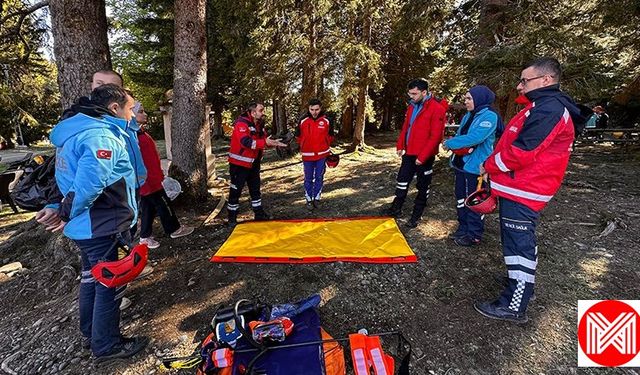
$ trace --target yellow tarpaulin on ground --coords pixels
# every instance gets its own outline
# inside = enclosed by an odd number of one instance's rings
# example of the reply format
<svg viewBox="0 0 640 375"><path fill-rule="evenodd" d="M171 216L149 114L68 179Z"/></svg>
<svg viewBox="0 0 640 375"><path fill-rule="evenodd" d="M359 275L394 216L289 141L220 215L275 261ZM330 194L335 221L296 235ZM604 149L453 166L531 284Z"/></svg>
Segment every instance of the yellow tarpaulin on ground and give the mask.
<svg viewBox="0 0 640 375"><path fill-rule="evenodd" d="M307 263L341 261L376 263L397 263L416 262L417 260L393 218L355 218L267 221L242 223L236 226L231 235L211 259L212 262L288 263Z"/></svg>

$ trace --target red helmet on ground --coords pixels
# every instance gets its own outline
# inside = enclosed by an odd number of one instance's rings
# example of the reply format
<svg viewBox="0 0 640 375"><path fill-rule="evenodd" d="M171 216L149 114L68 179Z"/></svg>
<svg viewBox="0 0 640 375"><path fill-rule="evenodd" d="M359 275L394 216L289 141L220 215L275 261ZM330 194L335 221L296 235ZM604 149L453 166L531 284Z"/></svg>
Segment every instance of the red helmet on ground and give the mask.
<svg viewBox="0 0 640 375"><path fill-rule="evenodd" d="M489 189L479 189L470 195L466 198L464 203L466 207L475 212L479 214L487 214L491 213L496 209L497 205L497 199L495 195L493 195Z"/></svg>
<svg viewBox="0 0 640 375"><path fill-rule="evenodd" d="M116 261L108 261L100 262L92 267L91 272L94 278L106 287L111 288L122 286L134 280L142 271L147 264L148 254L148 246L145 244L137 244L126 257Z"/></svg>
<svg viewBox="0 0 640 375"><path fill-rule="evenodd" d="M326 159L326 163L327 167L331 168L335 168L339 163L340 157L339 159L339 155L335 154L330 154Z"/></svg>

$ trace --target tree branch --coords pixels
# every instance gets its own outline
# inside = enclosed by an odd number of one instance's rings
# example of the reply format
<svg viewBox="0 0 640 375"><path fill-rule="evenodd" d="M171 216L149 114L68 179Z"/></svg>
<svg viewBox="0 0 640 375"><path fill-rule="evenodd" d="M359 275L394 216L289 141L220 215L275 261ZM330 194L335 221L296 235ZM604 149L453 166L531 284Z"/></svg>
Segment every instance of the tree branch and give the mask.
<svg viewBox="0 0 640 375"><path fill-rule="evenodd" d="M45 7L49 5L49 0L46 0L39 2L28 8L13 12L0 19L0 26L4 24L7 20L16 16L20 16L17 27L20 27L24 19L28 15L32 13L41 8Z"/></svg>
<svg viewBox="0 0 640 375"><path fill-rule="evenodd" d="M0 28L8 20L14 17L19 16L18 20L15 26L10 30L3 34L0 34L0 40L6 39L14 35L17 35L21 42L24 44L26 51L23 61L27 60L32 50L28 42L22 34L21 29L23 23L27 16L39 9L45 7L49 5L49 0L45 0L35 4L30 7L11 13L0 19Z"/></svg>

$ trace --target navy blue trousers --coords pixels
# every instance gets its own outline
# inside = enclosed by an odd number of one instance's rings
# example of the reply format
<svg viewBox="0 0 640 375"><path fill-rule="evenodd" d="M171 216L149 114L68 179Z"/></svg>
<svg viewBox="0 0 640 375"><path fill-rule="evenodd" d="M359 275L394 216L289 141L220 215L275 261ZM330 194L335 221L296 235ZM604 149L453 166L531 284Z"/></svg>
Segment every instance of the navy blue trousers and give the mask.
<svg viewBox="0 0 640 375"><path fill-rule="evenodd" d="M227 207L228 211L237 211L239 207L239 200L243 189L246 183L247 184L251 199L251 205L253 210L262 209L261 198L261 182L260 173L261 165L260 161L254 161L251 168L244 167L229 163L230 185L229 199Z"/></svg>
<svg viewBox="0 0 640 375"><path fill-rule="evenodd" d="M314 200L320 200L323 184L323 179L325 171L325 165L326 157L316 161L303 161L304 173L304 181L305 197L308 202Z"/></svg>
<svg viewBox="0 0 640 375"><path fill-rule="evenodd" d="M471 210L464 205L465 199L476 190L478 175L461 171L456 169L455 172L455 192L458 224L458 228L455 233L455 237L467 235L473 239L481 240L483 235L484 227L483 216Z"/></svg>
<svg viewBox="0 0 640 375"><path fill-rule="evenodd" d="M416 165L417 156L409 155L403 155L400 170L398 171L396 188L394 201L401 206L404 202L408 193L408 187L415 175L416 177L416 186L418 191L415 200L415 207L422 209L426 206L430 191L430 185L432 181L433 165L435 157L428 158L422 165Z"/></svg>
<svg viewBox="0 0 640 375"><path fill-rule="evenodd" d="M108 288L96 281L90 272L92 267L101 260L113 261L118 259L117 243L130 247L130 232L126 231L116 235L100 237L86 240L74 240L75 244L80 248L82 265L80 290L79 296L80 329L84 337L91 339L91 348L94 356L101 356L109 354L114 347L121 343L120 325L120 312L119 308L124 290L126 286L118 288Z"/></svg>
<svg viewBox="0 0 640 375"><path fill-rule="evenodd" d="M499 298L500 305L505 306L514 311L521 313L525 312L534 288L537 259L537 250L535 230L539 220L539 213L520 203L500 197L499 204L501 238L504 258L509 278L507 286Z"/></svg>

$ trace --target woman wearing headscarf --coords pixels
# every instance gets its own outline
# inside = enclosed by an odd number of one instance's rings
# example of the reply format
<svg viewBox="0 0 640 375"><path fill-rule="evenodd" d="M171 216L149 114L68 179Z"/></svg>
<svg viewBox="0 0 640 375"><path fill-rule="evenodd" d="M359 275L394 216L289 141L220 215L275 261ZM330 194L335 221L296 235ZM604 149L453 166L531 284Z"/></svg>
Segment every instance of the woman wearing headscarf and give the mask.
<svg viewBox="0 0 640 375"><path fill-rule="evenodd" d="M455 195L457 203L457 216L459 225L453 236L454 242L460 246L473 246L480 243L484 229L483 216L468 209L464 204L465 198L475 191L480 173L480 166L492 152L496 136L496 129L504 127L500 116L491 106L495 99L495 94L486 86L479 85L471 88L465 95L464 100L467 111L463 118L455 136L443 142L444 149L454 151L449 163L455 171Z"/></svg>

